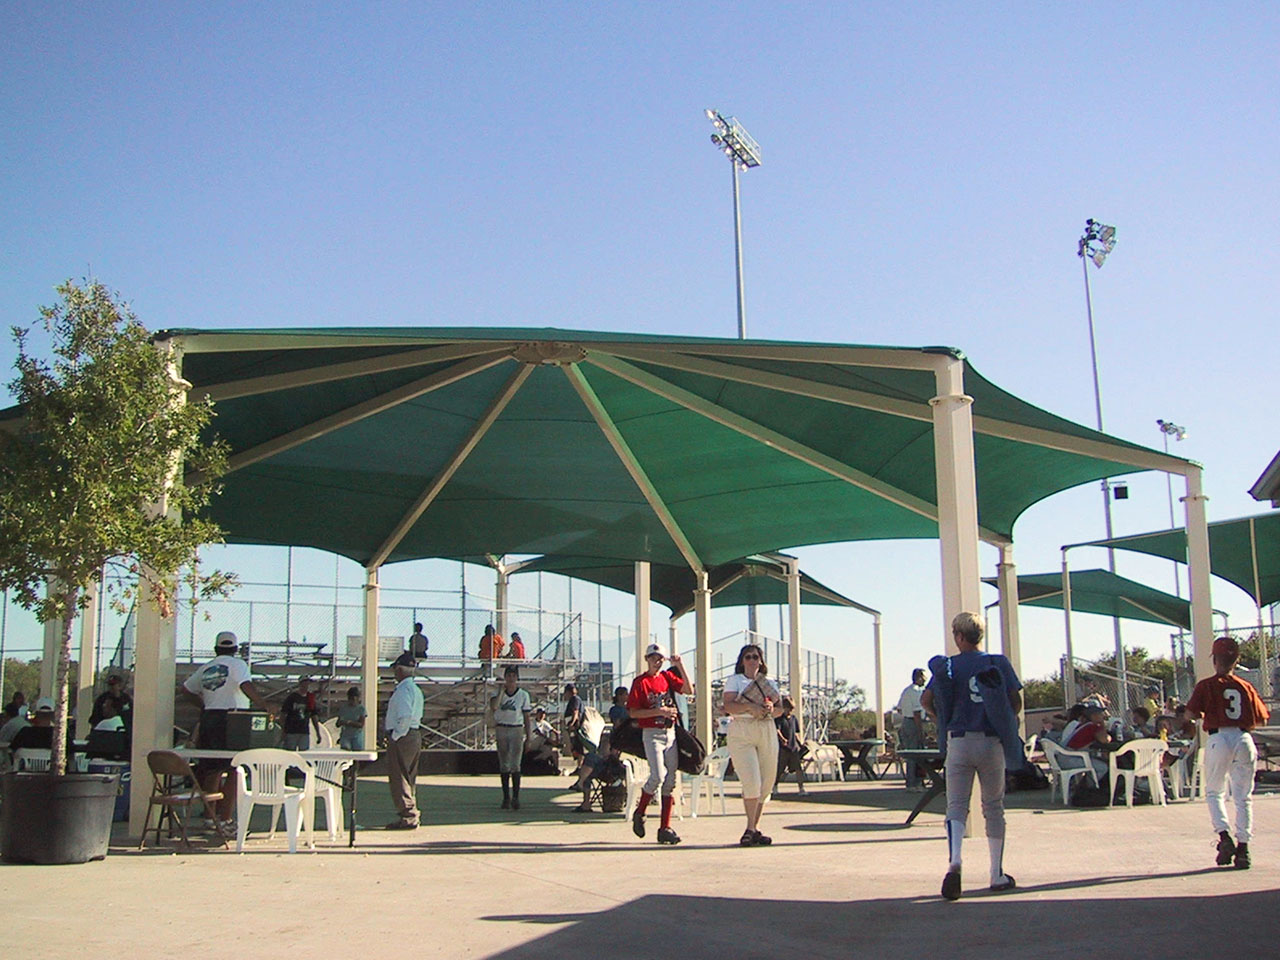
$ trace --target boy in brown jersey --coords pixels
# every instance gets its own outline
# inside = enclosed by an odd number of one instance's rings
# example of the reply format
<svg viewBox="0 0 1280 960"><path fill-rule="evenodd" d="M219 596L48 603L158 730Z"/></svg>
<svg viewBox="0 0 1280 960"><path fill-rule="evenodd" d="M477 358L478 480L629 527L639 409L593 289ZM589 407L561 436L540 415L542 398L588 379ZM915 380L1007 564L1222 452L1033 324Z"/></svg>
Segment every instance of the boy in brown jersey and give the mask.
<svg viewBox="0 0 1280 960"><path fill-rule="evenodd" d="M1204 783L1213 829L1219 833L1216 863L1220 866L1234 865L1236 869L1247 869L1252 865L1248 845L1252 835L1252 800L1257 751L1249 730L1268 721L1269 712L1253 686L1233 673L1240 656L1239 645L1231 637L1220 637L1213 642L1212 653L1216 674L1198 682L1187 705L1187 716L1202 719L1208 738L1205 752ZM1230 834L1223 792L1228 777L1236 812L1236 834L1234 842Z"/></svg>

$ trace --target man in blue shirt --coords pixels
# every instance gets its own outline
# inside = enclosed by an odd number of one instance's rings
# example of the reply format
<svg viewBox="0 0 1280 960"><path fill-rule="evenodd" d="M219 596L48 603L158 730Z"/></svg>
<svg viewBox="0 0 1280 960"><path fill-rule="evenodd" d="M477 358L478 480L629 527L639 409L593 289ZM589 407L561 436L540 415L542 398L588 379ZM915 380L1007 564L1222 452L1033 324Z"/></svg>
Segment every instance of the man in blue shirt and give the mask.
<svg viewBox="0 0 1280 960"><path fill-rule="evenodd" d="M1005 751L1001 736L1010 736L1022 705L1021 684L1005 656L981 653L979 649L985 630L985 621L979 613L962 612L952 620L953 637L959 653L950 657L936 657L930 664L934 675L921 699L924 710L938 722L939 737L945 737L947 805L946 822L950 861L942 886L942 896L953 901L961 896L961 850L975 773L979 780L990 855L990 889L996 892L1015 888L1015 880L1003 872L1005 765Z"/></svg>

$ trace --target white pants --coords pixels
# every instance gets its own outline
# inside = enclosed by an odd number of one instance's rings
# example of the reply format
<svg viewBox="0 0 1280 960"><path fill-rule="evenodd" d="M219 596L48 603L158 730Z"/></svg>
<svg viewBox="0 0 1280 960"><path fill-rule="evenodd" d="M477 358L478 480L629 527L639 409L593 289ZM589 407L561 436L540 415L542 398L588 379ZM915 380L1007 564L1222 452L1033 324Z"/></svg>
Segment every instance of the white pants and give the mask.
<svg viewBox="0 0 1280 960"><path fill-rule="evenodd" d="M947 804L946 820L959 822L961 832L968 817L973 780L976 773L980 783L982 811L985 820L986 834L989 838L1003 839L1005 835L1005 819L1003 803L1005 788L1005 759L1003 746L999 737L970 733L963 737L948 736L945 769Z"/></svg>
<svg viewBox="0 0 1280 960"><path fill-rule="evenodd" d="M742 797L746 800L769 797L777 775L778 741L777 728L772 719L761 720L735 715L729 725L726 741L733 763L734 769L741 783Z"/></svg>
<svg viewBox="0 0 1280 960"><path fill-rule="evenodd" d="M1228 777L1236 812L1236 841L1247 844L1252 838L1252 798L1257 757L1257 749L1250 734L1237 728L1220 728L1218 732L1208 736L1204 772L1204 784L1212 824L1215 832L1229 831L1224 791Z"/></svg>
<svg viewBox="0 0 1280 960"><path fill-rule="evenodd" d="M644 728L641 733L649 770L649 776L643 787L643 792L651 796L657 795L661 786L661 796L668 796L673 793L678 769L678 752L674 727L666 728Z"/></svg>

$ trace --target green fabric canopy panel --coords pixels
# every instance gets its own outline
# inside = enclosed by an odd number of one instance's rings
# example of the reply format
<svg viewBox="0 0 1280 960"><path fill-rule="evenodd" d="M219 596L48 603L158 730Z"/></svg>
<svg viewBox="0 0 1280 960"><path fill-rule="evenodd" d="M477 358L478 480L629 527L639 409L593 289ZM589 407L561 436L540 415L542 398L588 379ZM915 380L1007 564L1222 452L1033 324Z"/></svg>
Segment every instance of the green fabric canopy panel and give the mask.
<svg viewBox="0 0 1280 960"><path fill-rule="evenodd" d="M1280 601L1280 513L1269 513L1254 516L1208 523L1211 572L1241 588L1263 606ZM1183 563L1187 563L1187 542L1185 528L1169 530L1089 542L1072 546L1106 546L1149 554Z"/></svg>
<svg viewBox="0 0 1280 960"><path fill-rule="evenodd" d="M1101 569L1091 569L1070 572L1072 611L1169 625L1191 630L1190 602ZM1018 576L1018 600L1020 605L1063 609L1063 584L1061 572ZM997 578L984 578L985 583L998 587Z"/></svg>
<svg viewBox="0 0 1280 960"><path fill-rule="evenodd" d="M937 370L964 357L951 347L908 348L620 334L556 329L360 327L317 329L173 330L158 335L176 340L193 399L215 400L215 432L230 444L231 469L210 511L231 542L310 546L344 555L368 567L428 557L553 554L708 567L797 545L889 538L933 538L938 534L932 410ZM1187 462L1099 433L1031 406L983 379L966 362L963 385L972 402L979 521L987 540L1009 539L1020 512L1047 496L1086 481Z"/></svg>
<svg viewBox="0 0 1280 960"><path fill-rule="evenodd" d="M788 603L788 591L783 563L775 558L752 556L708 569L708 583L713 607L729 607L753 605L784 605ZM546 556L522 564L514 573L553 572L627 593L634 593L634 565L588 557ZM650 598L672 610L673 619L690 611L697 578L688 566L652 564L650 570ZM801 602L807 604L842 606L869 612L875 611L832 590L802 572L800 576Z"/></svg>

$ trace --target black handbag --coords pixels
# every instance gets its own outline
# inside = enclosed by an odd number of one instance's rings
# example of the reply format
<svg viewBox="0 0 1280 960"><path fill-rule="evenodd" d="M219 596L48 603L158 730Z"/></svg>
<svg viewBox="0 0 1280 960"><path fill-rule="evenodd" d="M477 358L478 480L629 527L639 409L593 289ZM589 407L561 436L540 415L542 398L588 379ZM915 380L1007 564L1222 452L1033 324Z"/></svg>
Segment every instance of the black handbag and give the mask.
<svg viewBox="0 0 1280 960"><path fill-rule="evenodd" d="M677 765L679 770L687 775L697 775L702 773L706 762L707 752L705 747L696 735L677 722L675 732L678 755Z"/></svg>

